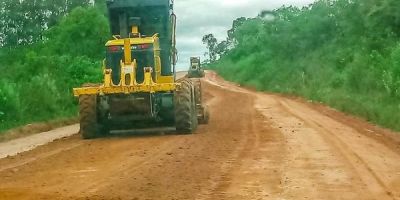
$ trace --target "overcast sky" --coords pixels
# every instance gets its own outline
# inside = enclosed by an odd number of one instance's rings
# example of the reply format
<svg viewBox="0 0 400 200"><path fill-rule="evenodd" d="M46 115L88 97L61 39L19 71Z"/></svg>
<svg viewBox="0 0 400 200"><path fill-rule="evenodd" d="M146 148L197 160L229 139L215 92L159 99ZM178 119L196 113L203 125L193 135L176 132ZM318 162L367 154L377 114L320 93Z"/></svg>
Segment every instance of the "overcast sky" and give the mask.
<svg viewBox="0 0 400 200"><path fill-rule="evenodd" d="M256 17L261 10L272 10L280 7L286 5L305 6L315 1L313 0L175 0L175 12L178 18L177 33L177 46L179 54L179 61L177 65L178 70L183 70L189 68L189 58L192 56L202 56L206 50L201 40L203 36L209 33L213 33L217 38L220 41L225 39L227 30L231 28L233 20L240 17Z"/></svg>

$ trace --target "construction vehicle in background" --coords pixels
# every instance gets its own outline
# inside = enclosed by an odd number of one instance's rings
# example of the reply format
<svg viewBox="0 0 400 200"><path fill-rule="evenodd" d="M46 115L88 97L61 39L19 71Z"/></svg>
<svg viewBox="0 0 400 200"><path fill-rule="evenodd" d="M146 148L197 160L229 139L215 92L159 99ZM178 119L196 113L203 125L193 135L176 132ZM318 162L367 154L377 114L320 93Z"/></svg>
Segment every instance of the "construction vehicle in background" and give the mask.
<svg viewBox="0 0 400 200"><path fill-rule="evenodd" d="M191 57L190 60L190 67L188 73L188 77L191 78L201 78L205 76L205 74L204 70L201 65L200 57Z"/></svg>
<svg viewBox="0 0 400 200"><path fill-rule="evenodd" d="M194 133L199 123L207 123L208 113L202 103L201 90L201 84L197 81L186 78L176 80L175 65L177 61L176 40L176 16L173 11L173 0L107 0L107 6L113 40L106 42L106 57L103 63L104 81L100 84L86 84L80 88L73 88L74 96L79 97L80 115L80 131L83 138L88 139L94 138L108 134L112 130L121 129L175 126L178 133Z"/></svg>

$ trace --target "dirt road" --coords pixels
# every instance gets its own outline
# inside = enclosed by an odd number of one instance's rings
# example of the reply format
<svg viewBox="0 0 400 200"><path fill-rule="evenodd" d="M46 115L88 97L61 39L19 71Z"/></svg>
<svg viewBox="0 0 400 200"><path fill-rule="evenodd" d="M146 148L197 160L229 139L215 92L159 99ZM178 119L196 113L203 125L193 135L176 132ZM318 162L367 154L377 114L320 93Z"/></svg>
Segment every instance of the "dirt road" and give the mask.
<svg viewBox="0 0 400 200"><path fill-rule="evenodd" d="M59 140L18 155L0 160L0 199L91 199L170 200L193 199L206 200L227 199L231 200L286 199L375 199L379 200L392 199L400 199L400 138L398 134L382 129L322 106L275 95L259 93L244 89L223 81L213 73L209 73L204 83L207 101L210 106L212 118L209 125L200 127L195 135L154 134L136 135L128 134L88 141L83 141L77 135Z"/></svg>

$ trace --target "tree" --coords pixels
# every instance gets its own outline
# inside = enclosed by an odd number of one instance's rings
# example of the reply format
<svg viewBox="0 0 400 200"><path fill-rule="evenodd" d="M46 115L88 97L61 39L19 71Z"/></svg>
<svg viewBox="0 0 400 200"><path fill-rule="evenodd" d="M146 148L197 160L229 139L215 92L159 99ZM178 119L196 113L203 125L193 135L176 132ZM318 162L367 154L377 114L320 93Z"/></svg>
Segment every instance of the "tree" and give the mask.
<svg viewBox="0 0 400 200"><path fill-rule="evenodd" d="M224 55L228 52L228 43L227 41L223 41L217 44L219 45L216 46L215 53L219 56L217 57L222 57Z"/></svg>
<svg viewBox="0 0 400 200"><path fill-rule="evenodd" d="M53 26L64 16L70 12L75 8L81 6L85 7L91 4L89 0L14 0L10 0L4 1L0 1L0 46L10 47L12 48L18 45L29 45L46 39L43 36L44 31Z"/></svg>
<svg viewBox="0 0 400 200"><path fill-rule="evenodd" d="M213 34L207 34L209 35L205 35L202 39L203 44L206 44L208 51L209 58L211 62L214 62L217 58L217 46L218 42L216 38L215 38Z"/></svg>
<svg viewBox="0 0 400 200"><path fill-rule="evenodd" d="M68 54L72 56L86 56L92 58L96 58L100 59L103 55L104 48L104 44L108 39L110 34L109 31L108 20L100 11L95 8L85 8L78 7L72 11L69 15L60 22L59 25L52 28L46 33L49 40L47 49L60 55Z"/></svg>
<svg viewBox="0 0 400 200"><path fill-rule="evenodd" d="M236 45L235 34L236 30L247 20L245 17L241 17L239 18L238 18L233 21L232 28L230 30L229 29L227 33L228 37L227 39L228 45L230 44L235 45Z"/></svg>

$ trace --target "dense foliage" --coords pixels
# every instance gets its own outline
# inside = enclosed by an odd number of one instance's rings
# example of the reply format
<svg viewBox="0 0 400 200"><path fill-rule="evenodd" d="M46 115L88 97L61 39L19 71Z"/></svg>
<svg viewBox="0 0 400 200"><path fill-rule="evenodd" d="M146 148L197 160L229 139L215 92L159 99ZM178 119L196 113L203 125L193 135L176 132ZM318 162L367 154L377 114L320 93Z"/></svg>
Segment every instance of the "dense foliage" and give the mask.
<svg viewBox="0 0 400 200"><path fill-rule="evenodd" d="M8 7L0 11L0 23L9 23L6 27L0 25L1 44L0 53L0 131L16 126L32 122L46 120L63 117L76 116L76 100L72 95L72 88L87 82L98 82L101 78L101 61L103 56L104 44L109 36L108 22L103 11L96 6L88 6L88 1L75 0L55 1L50 0L34 1L16 1L1 1L2 6L6 3Z"/></svg>
<svg viewBox="0 0 400 200"><path fill-rule="evenodd" d="M54 26L60 19L62 17L69 13L75 8L81 6L86 6L90 5L89 0L56 0L58 1L50 0L1 0L0 3L0 25L0 42L1 46L10 46L31 44L42 40L44 31L50 27Z"/></svg>
<svg viewBox="0 0 400 200"><path fill-rule="evenodd" d="M265 11L255 18L240 18L234 21L232 30L228 30L228 39L218 44L209 35L203 39L210 51L210 59L220 58L211 66L227 79L263 90L302 96L312 100L323 102L336 108L362 117L373 122L395 129L400 131L400 11L400 0L321 0L305 8L285 7L272 11Z"/></svg>

